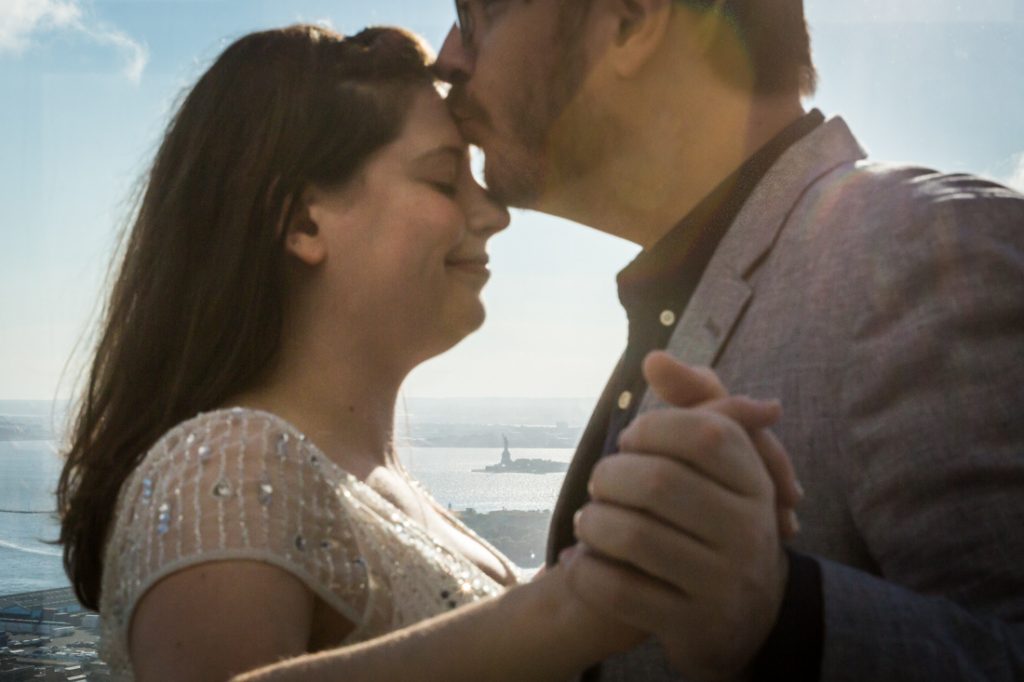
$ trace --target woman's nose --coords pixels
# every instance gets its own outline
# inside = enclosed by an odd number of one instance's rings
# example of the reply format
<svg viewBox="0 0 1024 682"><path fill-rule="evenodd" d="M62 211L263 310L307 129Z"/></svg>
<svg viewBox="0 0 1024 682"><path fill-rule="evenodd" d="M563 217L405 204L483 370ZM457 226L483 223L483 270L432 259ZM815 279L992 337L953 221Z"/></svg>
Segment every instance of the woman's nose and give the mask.
<svg viewBox="0 0 1024 682"><path fill-rule="evenodd" d="M510 220L510 213L503 205L496 201L481 188L468 212L468 227L470 231L489 237L508 227Z"/></svg>

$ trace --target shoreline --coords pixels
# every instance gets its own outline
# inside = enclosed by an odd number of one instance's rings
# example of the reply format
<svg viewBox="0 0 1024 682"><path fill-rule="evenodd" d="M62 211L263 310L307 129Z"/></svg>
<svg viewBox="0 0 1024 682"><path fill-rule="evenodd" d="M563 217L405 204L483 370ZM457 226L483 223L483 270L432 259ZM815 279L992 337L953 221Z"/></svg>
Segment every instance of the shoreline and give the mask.
<svg viewBox="0 0 1024 682"><path fill-rule="evenodd" d="M551 509L478 511L473 508L452 511L465 525L497 548L519 567L528 570L537 568L544 562L548 530L552 513ZM0 609L5 601L15 597L59 592L72 593L69 585L48 588L0 594Z"/></svg>

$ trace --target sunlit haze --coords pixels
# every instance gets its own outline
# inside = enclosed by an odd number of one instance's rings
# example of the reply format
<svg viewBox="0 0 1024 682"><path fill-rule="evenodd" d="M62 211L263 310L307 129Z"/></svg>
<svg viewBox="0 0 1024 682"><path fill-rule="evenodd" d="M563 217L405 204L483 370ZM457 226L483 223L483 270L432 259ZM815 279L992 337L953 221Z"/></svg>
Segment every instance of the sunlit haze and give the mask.
<svg viewBox="0 0 1024 682"><path fill-rule="evenodd" d="M0 230L0 399L48 399L68 393L77 365L65 366L75 347L87 349L115 237L125 219L130 193L149 162L175 100L229 41L247 32L300 21L326 23L348 34L370 24L399 24L416 31L437 49L454 17L452 0L273 0L165 0L157 2L86 0L0 0ZM822 86L811 105L845 117L874 158L916 162L950 171L971 171L1024 188L1024 50L1024 0L863 0L807 0ZM406 397L596 397L625 342L625 319L618 304L613 276L637 253L634 246L567 222L515 211L510 229L492 240L492 279L484 294L490 317L482 330L445 355L418 369L405 385Z"/></svg>

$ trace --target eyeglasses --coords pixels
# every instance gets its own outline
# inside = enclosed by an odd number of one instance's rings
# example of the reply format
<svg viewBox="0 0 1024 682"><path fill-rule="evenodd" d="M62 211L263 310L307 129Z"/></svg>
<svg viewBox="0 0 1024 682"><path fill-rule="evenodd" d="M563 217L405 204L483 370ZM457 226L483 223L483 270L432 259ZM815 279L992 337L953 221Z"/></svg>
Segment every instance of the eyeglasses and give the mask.
<svg viewBox="0 0 1024 682"><path fill-rule="evenodd" d="M474 37L475 21L473 13L471 10L469 0L455 0L455 4L457 15L457 23L461 37L462 42L464 47L468 48L472 46Z"/></svg>

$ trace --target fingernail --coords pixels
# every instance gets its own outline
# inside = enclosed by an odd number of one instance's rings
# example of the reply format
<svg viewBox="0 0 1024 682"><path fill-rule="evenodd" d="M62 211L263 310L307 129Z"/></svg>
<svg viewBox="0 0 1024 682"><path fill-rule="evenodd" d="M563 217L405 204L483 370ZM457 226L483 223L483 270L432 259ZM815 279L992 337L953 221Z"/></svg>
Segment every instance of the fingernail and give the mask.
<svg viewBox="0 0 1024 682"><path fill-rule="evenodd" d="M805 497L806 493L804 488L799 480L794 480L794 486L798 496L802 499Z"/></svg>
<svg viewBox="0 0 1024 682"><path fill-rule="evenodd" d="M789 524L792 532L794 535L799 533L801 529L801 525L798 516L794 510L789 510L788 515Z"/></svg>
<svg viewBox="0 0 1024 682"><path fill-rule="evenodd" d="M583 512L581 508L581 510L576 511L573 517L573 525L574 529L578 527Z"/></svg>

